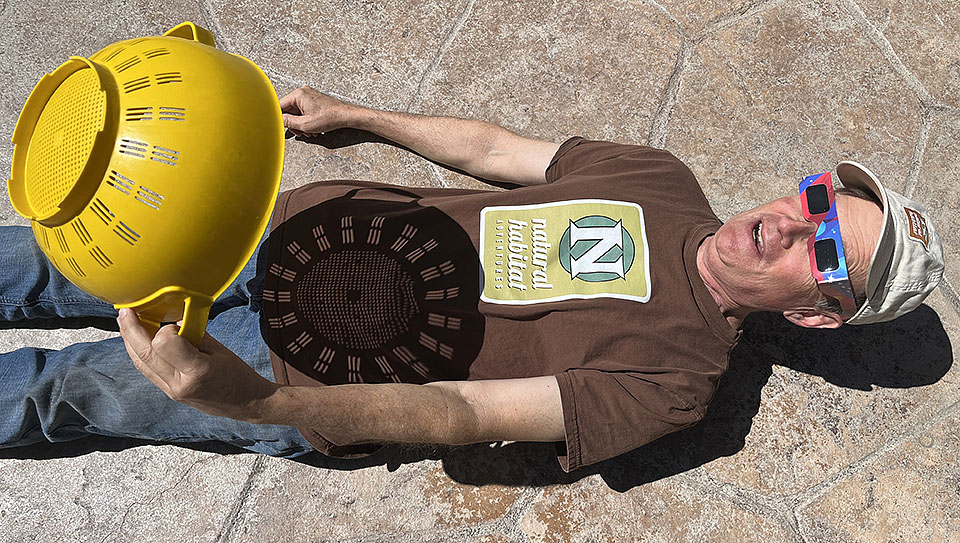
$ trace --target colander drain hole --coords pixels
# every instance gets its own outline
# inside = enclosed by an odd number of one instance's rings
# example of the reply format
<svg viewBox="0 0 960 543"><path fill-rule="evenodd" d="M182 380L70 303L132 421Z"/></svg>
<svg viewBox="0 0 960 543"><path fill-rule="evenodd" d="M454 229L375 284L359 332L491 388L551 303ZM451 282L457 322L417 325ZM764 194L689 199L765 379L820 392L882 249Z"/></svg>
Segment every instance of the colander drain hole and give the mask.
<svg viewBox="0 0 960 543"><path fill-rule="evenodd" d="M120 73L140 63L140 59L139 56L134 56L116 65L116 69L118 73Z"/></svg>
<svg viewBox="0 0 960 543"><path fill-rule="evenodd" d="M131 107L126 110L125 120L130 122L137 121L148 121L153 119L153 107Z"/></svg>
<svg viewBox="0 0 960 543"><path fill-rule="evenodd" d="M453 299L458 297L459 293L459 286L450 288L428 291L424 297L424 299L429 301L436 300Z"/></svg>
<svg viewBox="0 0 960 543"><path fill-rule="evenodd" d="M269 267L269 273L282 278L288 281L292 282L296 278L297 272L294 270L283 267L278 264L274 263Z"/></svg>
<svg viewBox="0 0 960 543"><path fill-rule="evenodd" d="M164 199L163 196L141 185L137 193L136 200L154 209L158 209Z"/></svg>
<svg viewBox="0 0 960 543"><path fill-rule="evenodd" d="M107 257L107 256L99 246L95 246L89 251L94 260L96 261L105 269L113 265L112 260Z"/></svg>
<svg viewBox="0 0 960 543"><path fill-rule="evenodd" d="M124 83L124 92L128 94L137 91L147 88L151 86L151 80L150 76L144 76L130 80ZM153 75L153 81L158 85L183 82L182 74L179 72L164 72Z"/></svg>
<svg viewBox="0 0 960 543"><path fill-rule="evenodd" d="M163 72L155 75L155 80L158 85L165 84L182 82L182 74L179 72Z"/></svg>
<svg viewBox="0 0 960 543"><path fill-rule="evenodd" d="M122 139L120 144L119 153L131 155L141 158L145 158L147 150L149 144L124 138Z"/></svg>
<svg viewBox="0 0 960 543"><path fill-rule="evenodd" d="M432 266L424 269L420 272L421 277L424 282L430 281L452 273L455 271L455 265L450 261L448 260L436 266Z"/></svg>
<svg viewBox="0 0 960 543"><path fill-rule="evenodd" d="M165 148L158 146L154 146L152 154L156 156L150 156L151 160L159 162L173 166L177 165L176 161L178 160L180 153L174 150Z"/></svg>
<svg viewBox="0 0 960 543"><path fill-rule="evenodd" d="M263 300L271 302L278 302L287 303L291 302L291 291L280 291L276 292L268 289L263 289Z"/></svg>
<svg viewBox="0 0 960 543"><path fill-rule="evenodd" d="M106 63L112 60L125 50L125 47L120 46L122 47L119 47L104 58L102 62Z"/></svg>
<svg viewBox="0 0 960 543"><path fill-rule="evenodd" d="M145 76L128 81L123 84L125 93L130 93L147 88L151 85L149 76Z"/></svg>
<svg viewBox="0 0 960 543"><path fill-rule="evenodd" d="M164 48L160 48L156 49L149 50L144 52L144 56L151 59L170 54L170 51Z"/></svg>
<svg viewBox="0 0 960 543"><path fill-rule="evenodd" d="M134 190L134 185L133 181L115 171L112 170L108 177L107 184L112 187L127 195Z"/></svg>
<svg viewBox="0 0 960 543"><path fill-rule="evenodd" d="M77 218L71 223L81 242L85 246L91 242L92 238L86 228L81 219Z"/></svg>
<svg viewBox="0 0 960 543"><path fill-rule="evenodd" d="M117 221L120 223L114 228L114 232L122 239L132 246L142 237L122 221Z"/></svg>
<svg viewBox="0 0 960 543"><path fill-rule="evenodd" d="M81 277L85 277L86 275L81 268L75 259L71 257L68 257L67 260L74 272Z"/></svg>
<svg viewBox="0 0 960 543"><path fill-rule="evenodd" d="M154 120L154 114L153 107L133 107L125 109L125 121L131 122L144 121L150 121ZM161 121L186 121L186 109L181 107L165 107L158 107L157 119Z"/></svg>
<svg viewBox="0 0 960 543"><path fill-rule="evenodd" d="M150 159L167 165L176 166L181 153L175 150L155 145L152 147ZM145 142L141 142L124 138L121 141L118 152L140 158L145 158L149 144Z"/></svg>
<svg viewBox="0 0 960 543"><path fill-rule="evenodd" d="M310 254L306 251L295 241L289 244L287 248L301 264L306 264L312 258Z"/></svg>
<svg viewBox="0 0 960 543"><path fill-rule="evenodd" d="M404 363L414 370L424 378L428 378L429 370L426 365L417 359L415 354L407 347L402 345L393 349L392 353Z"/></svg>
<svg viewBox="0 0 960 543"><path fill-rule="evenodd" d="M69 253L69 247L66 240L65 236L60 228L55 231L55 235L62 253L66 254Z"/></svg>
<svg viewBox="0 0 960 543"><path fill-rule="evenodd" d="M105 224L109 225L115 217L115 216L105 204L99 198L95 198L94 203L90 207L97 217L101 219Z"/></svg>
<svg viewBox="0 0 960 543"><path fill-rule="evenodd" d="M159 107L159 120L164 121L185 121L185 108L173 107Z"/></svg>

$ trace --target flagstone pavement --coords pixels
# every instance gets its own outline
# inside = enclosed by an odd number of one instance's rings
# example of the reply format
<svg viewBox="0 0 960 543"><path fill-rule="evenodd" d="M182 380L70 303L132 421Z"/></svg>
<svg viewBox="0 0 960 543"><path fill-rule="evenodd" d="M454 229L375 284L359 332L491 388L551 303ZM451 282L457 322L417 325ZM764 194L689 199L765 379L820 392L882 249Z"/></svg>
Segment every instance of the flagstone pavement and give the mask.
<svg viewBox="0 0 960 543"><path fill-rule="evenodd" d="M72 55L87 56L118 40L159 34L188 19L212 31L221 49L245 56L263 68L281 95L305 83L353 102L384 108L486 119L525 135L559 142L571 135L664 147L689 164L721 219L794 190L802 174L831 170L839 160L854 159L870 167L887 185L927 205L942 232L947 260L946 280L915 313L890 323L831 332L799 330L775 314L749 317L727 373L703 423L609 461L564 475L548 445L505 443L449 449L387 450L373 458L351 462L317 458L301 463L210 447L196 449L108 439L0 451L0 541L25 541L240 541L723 542L960 542L960 394L952 344L960 339L960 259L960 6L948 0L581 0L288 1L166 0L0 0L0 167L9 172L14 147L10 140L22 104L38 79ZM480 187L484 184L380 142L332 148L287 139L283 188L334 178L381 180L411 186ZM0 353L28 345L55 348L117 334L73 321L68 329L28 329L6 326L0 332ZM0 224L27 224L3 198Z"/></svg>

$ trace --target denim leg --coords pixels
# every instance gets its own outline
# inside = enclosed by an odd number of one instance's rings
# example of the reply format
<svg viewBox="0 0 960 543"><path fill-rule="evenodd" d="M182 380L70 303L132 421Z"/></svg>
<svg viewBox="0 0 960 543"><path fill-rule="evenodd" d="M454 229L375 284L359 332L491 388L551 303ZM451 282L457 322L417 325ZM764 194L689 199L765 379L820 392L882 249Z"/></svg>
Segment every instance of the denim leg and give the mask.
<svg viewBox="0 0 960 543"><path fill-rule="evenodd" d="M50 263L37 244L31 228L18 226L0 226L0 320L13 321L24 319L46 319L60 317L97 317L116 318L117 312L113 306L86 293L70 282ZM262 289L262 276L257 275L259 247L238 276L216 300L211 311L211 318L228 309L249 303L251 286L259 293ZM260 242L261 247L266 238L265 233Z"/></svg>
<svg viewBox="0 0 960 543"><path fill-rule="evenodd" d="M23 348L0 356L0 447L22 446L44 441L65 441L93 434L116 437L129 437L165 442L192 442L217 441L276 456L296 456L314 450L293 427L257 425L209 415L171 400L135 369L119 337L103 341L75 344L59 351L34 348ZM215 317L208 323L207 332L224 344L266 378L273 380L268 351L259 331L259 299L261 294L257 289L255 257L214 306ZM56 315L66 316L57 303L48 303L45 307ZM49 292L49 284L57 281L48 271L42 292ZM56 292L65 292L71 288L58 284ZM35 308L39 304L25 304L21 306ZM10 235L0 227L0 235ZM73 286L73 296L80 291Z"/></svg>
<svg viewBox="0 0 960 543"><path fill-rule="evenodd" d="M23 348L0 356L0 447L21 446L43 441L66 441L92 434L117 437L129 437L165 442L192 442L217 441L276 456L296 456L313 450L294 428L274 425L257 425L209 415L171 400L135 369L126 352L121 337L96 342L75 344L58 351L33 348ZM267 348L260 336L258 315L244 307L237 307L224 312L211 322L207 332L223 343L266 378L273 380Z"/></svg>
<svg viewBox="0 0 960 543"><path fill-rule="evenodd" d="M117 313L113 306L84 292L67 280L49 261L39 248L30 227L2 226L0 230L0 320L11 321L26 319L46 319L58 317L116 317Z"/></svg>
<svg viewBox="0 0 960 543"><path fill-rule="evenodd" d="M257 249L236 278L215 301L211 308L210 319L214 319L222 313L236 307L245 306L251 311L259 312L262 305L262 293L264 280L266 249L264 245L267 238L266 232L259 242Z"/></svg>

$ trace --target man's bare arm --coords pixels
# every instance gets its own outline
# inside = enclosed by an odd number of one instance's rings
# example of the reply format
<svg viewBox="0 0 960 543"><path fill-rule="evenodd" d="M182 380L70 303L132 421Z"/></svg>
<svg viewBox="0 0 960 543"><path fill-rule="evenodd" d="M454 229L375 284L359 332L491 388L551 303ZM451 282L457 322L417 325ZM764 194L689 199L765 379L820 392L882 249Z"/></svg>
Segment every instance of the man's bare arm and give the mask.
<svg viewBox="0 0 960 543"><path fill-rule="evenodd" d="M523 379L476 381L440 382L424 385L402 384L363 384L322 387L280 387L261 406L261 416L256 422L311 428L338 445L393 442L402 443L438 443L456 445L492 441L560 441L564 440L563 419L558 386L554 376Z"/></svg>
<svg viewBox="0 0 960 543"><path fill-rule="evenodd" d="M298 135L313 135L341 128L354 128L372 132L406 147L429 159L466 172L482 179L528 185L545 184L545 170L558 149L559 144L522 137L502 127L487 122L447 117L429 116L378 110L346 103L308 87L301 87L280 99L285 126Z"/></svg>
<svg viewBox="0 0 960 543"><path fill-rule="evenodd" d="M122 309L118 320L127 351L137 369L172 399L210 414L256 423L268 423L313 428L327 439L338 444L384 442L463 444L488 441L560 441L564 439L563 418L558 384L554 376L502 380L437 382L425 385L399 384L364 384L317 387L281 386L262 377L232 352L206 333L197 347L178 334L176 325L166 325L152 337L131 309Z"/></svg>

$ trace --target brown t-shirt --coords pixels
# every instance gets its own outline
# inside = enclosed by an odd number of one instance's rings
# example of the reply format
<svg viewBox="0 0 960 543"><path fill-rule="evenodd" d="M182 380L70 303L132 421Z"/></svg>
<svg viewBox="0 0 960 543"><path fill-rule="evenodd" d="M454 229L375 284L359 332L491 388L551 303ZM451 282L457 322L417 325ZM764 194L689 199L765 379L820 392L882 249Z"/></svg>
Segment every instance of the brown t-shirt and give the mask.
<svg viewBox="0 0 960 543"><path fill-rule="evenodd" d="M557 454L565 471L621 454L700 420L716 389L738 335L726 322L697 272L696 248L720 226L690 170L667 151L573 138L562 145L545 173L548 184L502 191L396 187L368 182L334 181L311 184L280 195L269 241L262 327L279 383L310 385L356 382L424 382L446 379L497 379L555 375L559 383L566 436ZM323 453L345 456L367 451L363 448L336 446L309 428L300 430Z"/></svg>

